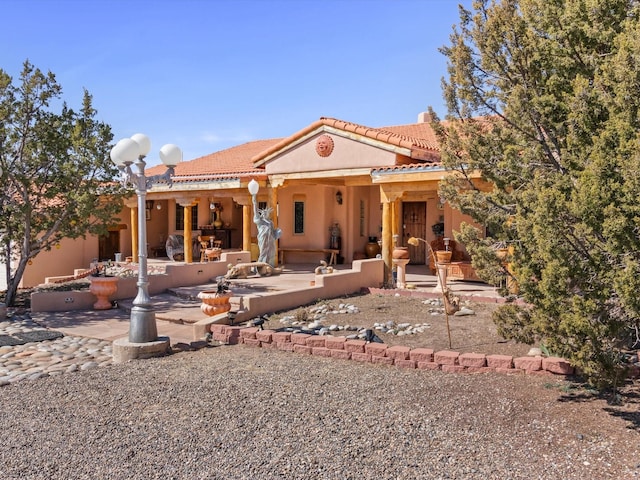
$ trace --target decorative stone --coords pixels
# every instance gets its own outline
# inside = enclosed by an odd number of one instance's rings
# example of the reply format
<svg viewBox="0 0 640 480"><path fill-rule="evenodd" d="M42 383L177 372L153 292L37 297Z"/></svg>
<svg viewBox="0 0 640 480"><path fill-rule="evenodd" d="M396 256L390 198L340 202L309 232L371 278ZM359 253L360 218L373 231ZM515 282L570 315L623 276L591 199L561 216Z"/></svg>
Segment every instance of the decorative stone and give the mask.
<svg viewBox="0 0 640 480"><path fill-rule="evenodd" d="M329 135L323 134L316 140L316 151L318 155L322 157L326 157L330 156L334 148L334 144L333 140Z"/></svg>

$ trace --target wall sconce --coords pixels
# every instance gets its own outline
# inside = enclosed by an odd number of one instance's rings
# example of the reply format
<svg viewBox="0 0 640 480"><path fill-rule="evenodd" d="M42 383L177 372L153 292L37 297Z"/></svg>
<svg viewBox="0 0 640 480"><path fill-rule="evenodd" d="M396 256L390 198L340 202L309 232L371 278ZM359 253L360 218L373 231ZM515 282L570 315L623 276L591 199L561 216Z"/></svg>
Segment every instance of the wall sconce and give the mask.
<svg viewBox="0 0 640 480"><path fill-rule="evenodd" d="M343 202L343 197L341 191L337 191L335 195L336 200L339 205L341 205Z"/></svg>
<svg viewBox="0 0 640 480"><path fill-rule="evenodd" d="M147 210L151 210L152 209L154 204L154 200L146 200L146 208Z"/></svg>
<svg viewBox="0 0 640 480"><path fill-rule="evenodd" d="M159 202L156 206L157 210L161 210L162 208L161 202L160 204Z"/></svg>

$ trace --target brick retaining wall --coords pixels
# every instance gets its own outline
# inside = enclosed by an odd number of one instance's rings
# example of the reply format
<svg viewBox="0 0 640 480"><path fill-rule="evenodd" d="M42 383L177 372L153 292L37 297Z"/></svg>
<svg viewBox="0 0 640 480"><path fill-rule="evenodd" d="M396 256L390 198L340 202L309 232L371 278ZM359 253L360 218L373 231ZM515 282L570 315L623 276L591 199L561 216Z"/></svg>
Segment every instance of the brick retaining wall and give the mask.
<svg viewBox="0 0 640 480"><path fill-rule="evenodd" d="M487 355L476 353L462 353L449 350L437 351L427 348L411 348L403 346L390 346L379 343L368 343L362 340L348 340L343 337L308 335L299 333L277 332L273 330L261 330L256 327L246 327L211 324L212 339L228 345L244 344L248 346L264 348L274 348L285 351L308 355L349 360L365 363L393 365L399 368L438 370L449 373L482 373L493 372L511 374L554 375L574 375L574 369L565 359L554 357L529 356L516 358L505 355Z"/></svg>

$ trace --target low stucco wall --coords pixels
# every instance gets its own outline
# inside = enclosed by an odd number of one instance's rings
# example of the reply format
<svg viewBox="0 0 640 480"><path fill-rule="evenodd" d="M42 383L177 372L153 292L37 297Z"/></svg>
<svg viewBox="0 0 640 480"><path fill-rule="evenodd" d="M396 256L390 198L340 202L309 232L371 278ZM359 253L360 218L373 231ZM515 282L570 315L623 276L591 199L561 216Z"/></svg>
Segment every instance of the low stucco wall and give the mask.
<svg viewBox="0 0 640 480"><path fill-rule="evenodd" d="M384 264L381 259L355 260L350 271L335 271L331 274L315 275L315 285L306 286L299 289L287 290L283 292L269 292L259 295L250 295L240 298L240 310L234 319L239 322L245 321L260 315L267 313L280 311L312 303L320 299L334 298L358 292L367 287L378 288L382 286L384 278Z"/></svg>
<svg viewBox="0 0 640 480"><path fill-rule="evenodd" d="M229 262L235 264L250 261L250 252L229 252L223 254L220 261L216 262L170 265L166 266L166 274L148 275L148 291L150 295L155 295L166 291L171 288L183 286L190 286L209 283L218 276L226 274ZM31 312L48 312L82 310L90 310L97 299L91 292L87 291L36 292L31 295ZM133 298L137 295L137 278L119 278L117 292L111 297L112 301Z"/></svg>

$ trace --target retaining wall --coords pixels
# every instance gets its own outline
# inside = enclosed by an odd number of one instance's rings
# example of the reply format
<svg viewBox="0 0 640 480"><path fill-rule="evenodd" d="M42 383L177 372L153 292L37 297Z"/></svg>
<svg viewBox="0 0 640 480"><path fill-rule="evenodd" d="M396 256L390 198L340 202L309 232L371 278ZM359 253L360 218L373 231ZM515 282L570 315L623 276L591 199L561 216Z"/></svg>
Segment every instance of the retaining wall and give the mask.
<svg viewBox="0 0 640 480"><path fill-rule="evenodd" d="M492 372L508 374L551 375L574 375L574 369L566 360L556 357L513 357L505 355L487 355L476 353L462 353L449 350L437 351L427 348L411 348L404 346L390 346L379 343L368 343L363 340L346 339L346 337L326 336L263 330L257 327L246 327L212 324L210 330L213 340L229 345L243 344L249 346L261 348L268 348L308 355L367 363L391 365L401 368L432 370L439 370L449 373L485 373Z"/></svg>

